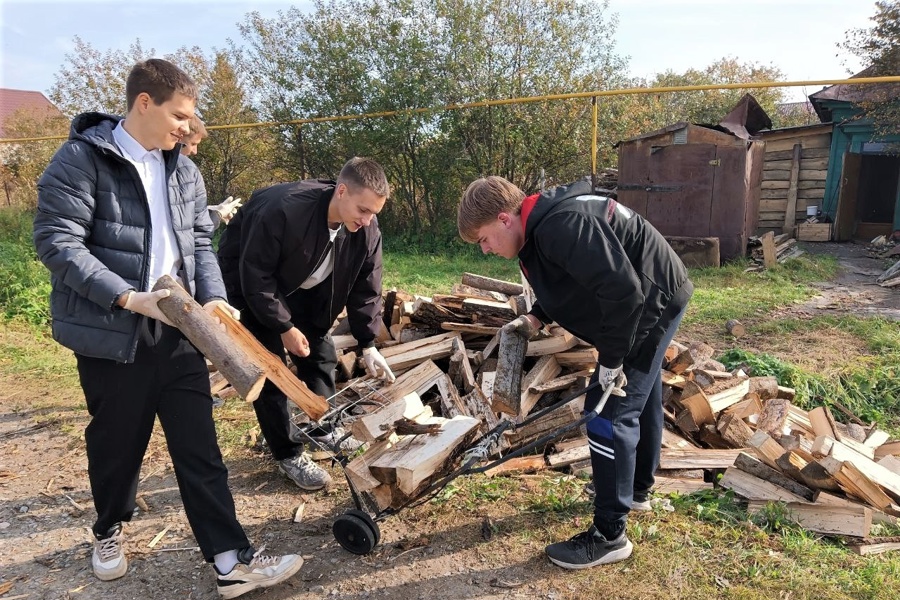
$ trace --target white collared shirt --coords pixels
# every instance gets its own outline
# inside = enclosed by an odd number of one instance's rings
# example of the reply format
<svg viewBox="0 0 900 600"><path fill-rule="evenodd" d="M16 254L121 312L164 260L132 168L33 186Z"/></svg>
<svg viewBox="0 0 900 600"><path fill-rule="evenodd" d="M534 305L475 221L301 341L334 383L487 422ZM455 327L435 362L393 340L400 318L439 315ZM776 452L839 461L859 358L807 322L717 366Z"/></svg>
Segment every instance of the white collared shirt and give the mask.
<svg viewBox="0 0 900 600"><path fill-rule="evenodd" d="M147 291L151 290L158 279L166 274L176 277L182 263L173 228L168 203L168 196L164 160L161 149L147 150L124 129L121 120L113 130L112 135L124 158L134 165L142 182L150 208L151 245L149 250L150 260L150 276Z"/></svg>

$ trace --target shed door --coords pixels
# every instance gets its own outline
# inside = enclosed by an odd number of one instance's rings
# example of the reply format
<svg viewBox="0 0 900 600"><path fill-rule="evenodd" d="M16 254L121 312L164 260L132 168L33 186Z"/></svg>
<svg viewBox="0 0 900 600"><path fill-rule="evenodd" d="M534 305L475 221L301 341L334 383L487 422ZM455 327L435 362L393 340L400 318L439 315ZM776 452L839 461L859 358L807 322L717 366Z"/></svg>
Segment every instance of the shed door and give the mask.
<svg viewBox="0 0 900 600"><path fill-rule="evenodd" d="M711 205L715 170L716 146L712 144L686 144L658 147L650 156L648 162L648 181L647 218L663 235L702 237L710 236Z"/></svg>

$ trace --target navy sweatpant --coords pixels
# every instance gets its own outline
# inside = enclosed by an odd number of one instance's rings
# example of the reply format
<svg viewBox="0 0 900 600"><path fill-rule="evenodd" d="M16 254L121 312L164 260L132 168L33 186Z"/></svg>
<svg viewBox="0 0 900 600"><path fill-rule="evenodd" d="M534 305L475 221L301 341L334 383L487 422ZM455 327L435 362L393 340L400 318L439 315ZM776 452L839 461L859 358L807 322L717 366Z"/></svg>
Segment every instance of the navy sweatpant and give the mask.
<svg viewBox="0 0 900 600"><path fill-rule="evenodd" d="M601 532L617 532L624 526L634 495L643 495L651 490L659 460L663 423L661 368L666 349L672 340L684 314L683 310L672 322L662 337L648 373L626 366L624 372L628 380L624 397L611 396L602 412L587 424L594 484L596 493L594 504L594 523ZM602 394L599 387L586 394L585 411L595 408ZM591 381L596 381L598 369Z"/></svg>

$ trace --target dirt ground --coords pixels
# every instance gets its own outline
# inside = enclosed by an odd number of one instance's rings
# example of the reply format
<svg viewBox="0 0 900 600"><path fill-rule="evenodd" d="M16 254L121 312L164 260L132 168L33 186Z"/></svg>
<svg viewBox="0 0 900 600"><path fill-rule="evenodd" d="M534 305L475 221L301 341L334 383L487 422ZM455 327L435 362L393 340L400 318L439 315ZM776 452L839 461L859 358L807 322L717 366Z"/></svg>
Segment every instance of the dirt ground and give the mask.
<svg viewBox="0 0 900 600"><path fill-rule="evenodd" d="M858 316L880 317L885 319L900 320L900 291L896 288L887 288L879 286L875 281L886 269L900 259L900 255L889 259L869 257L866 245L855 243L809 243L801 244L802 248L811 254L831 254L837 257L841 268L836 280L814 284L822 292L804 304L795 307L783 314L804 315L829 315L852 314Z"/></svg>
<svg viewBox="0 0 900 600"><path fill-rule="evenodd" d="M92 574L89 562L91 547L89 531L94 515L88 482L82 432L87 420L82 402L71 389L55 390L53 381L39 381L0 373L0 600L119 599L201 600L217 598L214 575L197 550L183 511L160 431L156 430L143 467L139 493L149 511L140 511L126 528L126 550L130 563L128 575L114 582L99 582ZM535 531L523 544L516 507L501 501L441 519L427 506L402 512L382 522L382 543L372 554L361 557L344 552L330 533L334 518L353 506L340 469L331 470L336 483L328 493L304 494L277 473L265 453L245 447L226 454L238 514L252 540L273 553L299 552L306 561L301 573L282 586L245 596L280 600L388 598L406 600L545 598L552 600L586 597L572 591L579 580L550 565L541 552L547 532ZM873 284L885 262L867 258L863 247L846 244L820 244L807 250L837 252L844 270L835 282L820 284L821 296L790 310L798 315L861 313L900 319L900 293ZM486 543L482 536L483 518L490 517L505 532ZM301 522L294 523L294 512L301 503L306 503ZM619 590L615 597L635 597Z"/></svg>

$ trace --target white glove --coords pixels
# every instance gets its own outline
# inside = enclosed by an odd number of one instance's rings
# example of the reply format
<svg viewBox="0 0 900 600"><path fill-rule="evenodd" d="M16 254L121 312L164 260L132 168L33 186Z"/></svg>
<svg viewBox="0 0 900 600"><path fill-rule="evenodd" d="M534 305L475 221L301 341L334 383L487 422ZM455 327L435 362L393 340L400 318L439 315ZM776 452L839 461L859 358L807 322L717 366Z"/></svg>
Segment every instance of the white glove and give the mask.
<svg viewBox="0 0 900 600"><path fill-rule="evenodd" d="M509 333L516 332L528 340L534 339L537 335L540 329L540 326L534 323L538 321L536 317L532 317L529 315L522 315L504 325L502 329Z"/></svg>
<svg viewBox="0 0 900 600"><path fill-rule="evenodd" d="M624 373L622 366L612 369L607 368L598 364L598 380L604 392L612 385L613 389L611 395L622 397L626 396L624 388L627 384L627 378Z"/></svg>
<svg viewBox="0 0 900 600"><path fill-rule="evenodd" d="M222 330L227 332L227 327L215 313L216 306L221 306L225 311L231 315L234 320L240 320L240 311L231 306L223 300L216 299L210 301L203 305L203 309L214 318Z"/></svg>
<svg viewBox="0 0 900 600"><path fill-rule="evenodd" d="M170 290L166 289L162 289L154 292L138 292L130 291L122 308L160 321L170 326L174 326L172 322L162 313L157 304L160 299L170 296Z"/></svg>
<svg viewBox="0 0 900 600"><path fill-rule="evenodd" d="M238 208L242 207L241 198L234 199L230 196L220 203L221 204L208 206L208 209L218 213L222 221L227 224L235 214Z"/></svg>
<svg viewBox="0 0 900 600"><path fill-rule="evenodd" d="M378 350L374 347L368 347L363 350L363 358L367 372L370 376L378 378L388 383L393 383L396 379L386 360Z"/></svg>

